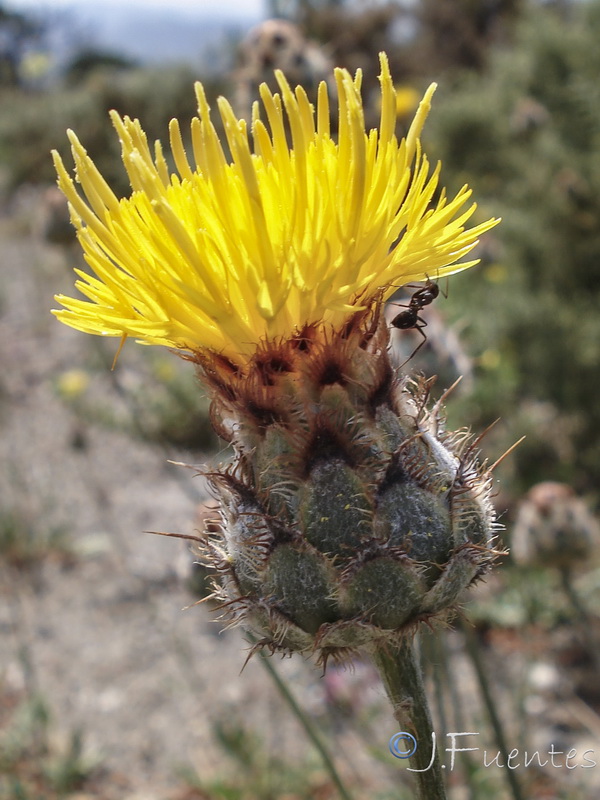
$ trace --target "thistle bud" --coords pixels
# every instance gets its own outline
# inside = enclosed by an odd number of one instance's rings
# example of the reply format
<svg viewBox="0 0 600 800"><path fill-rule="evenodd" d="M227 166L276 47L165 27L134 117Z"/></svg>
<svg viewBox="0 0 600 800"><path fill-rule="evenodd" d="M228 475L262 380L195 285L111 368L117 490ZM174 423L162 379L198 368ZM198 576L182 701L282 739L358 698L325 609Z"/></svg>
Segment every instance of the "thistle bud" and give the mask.
<svg viewBox="0 0 600 800"><path fill-rule="evenodd" d="M201 360L203 379L213 390L213 421L220 434L231 441L237 454L235 465L210 476L221 504L220 532L208 536L205 556L219 576L214 593L229 616L249 627L269 650L317 652L319 661L342 660L356 649L385 641L397 642L418 623L449 612L464 589L486 570L493 557L494 514L489 501L490 477L477 463L477 454L466 432L447 433L440 404L425 409L431 382L396 376L388 359L388 329L376 310L356 316L351 327L326 339L307 335L260 352L245 373L226 369L218 359Z"/></svg>
<svg viewBox="0 0 600 800"><path fill-rule="evenodd" d="M584 502L576 496L574 490L566 484L554 482L542 482L534 486L527 494L520 505L513 532L511 550L516 562L522 565L536 565L546 567L568 568L589 558L594 548L600 540L600 528Z"/></svg>

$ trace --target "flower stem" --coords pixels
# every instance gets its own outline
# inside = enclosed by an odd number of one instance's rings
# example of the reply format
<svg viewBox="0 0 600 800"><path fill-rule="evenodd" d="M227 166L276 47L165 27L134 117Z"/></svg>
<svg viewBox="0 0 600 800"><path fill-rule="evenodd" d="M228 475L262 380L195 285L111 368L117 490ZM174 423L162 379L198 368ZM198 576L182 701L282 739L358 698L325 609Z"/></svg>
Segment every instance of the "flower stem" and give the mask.
<svg viewBox="0 0 600 800"><path fill-rule="evenodd" d="M274 667L270 658L260 649L258 655L263 666L269 674L286 702L306 733L308 737L320 755L326 769L342 800L352 800L351 796L341 779L330 755L310 720L300 707L284 681ZM255 642L254 636L247 634L250 641Z"/></svg>
<svg viewBox="0 0 600 800"><path fill-rule="evenodd" d="M588 630L592 629L593 623L587 610L583 604L579 595L574 586L572 578L572 573L570 567L564 567L560 569L561 582L564 592L581 622Z"/></svg>
<svg viewBox="0 0 600 800"><path fill-rule="evenodd" d="M403 732L409 733L416 739L417 745L415 752L410 758L411 769L419 771L414 773L417 779L417 800L446 800L447 796L445 790L441 765L435 744L435 738L429 709L420 670L415 657L412 641L407 637L399 646L394 647L383 644L375 649L372 655L375 664L379 671L393 708L394 715ZM405 749L410 750L410 743Z"/></svg>
<svg viewBox="0 0 600 800"><path fill-rule="evenodd" d="M593 619L583 603L579 594L574 586L572 572L569 567L563 567L560 571L561 583L566 596L575 612L576 617L579 624L580 637L586 652L588 652L596 668L600 671L600 656L598 639L595 633L596 629Z"/></svg>
<svg viewBox="0 0 600 800"><path fill-rule="evenodd" d="M481 694L489 719L494 732L498 748L502 755L505 764L507 764L509 752L501 720L498 714L490 683L486 671L483 659L473 630L470 622L460 619L458 624L463 633L467 651L471 659L479 683ZM519 783L513 769L508 768L505 772L510 791L514 800L525 800Z"/></svg>
<svg viewBox="0 0 600 800"><path fill-rule="evenodd" d="M464 720L463 703L459 694L455 673L453 669L452 656L447 646L447 641L444 633L440 633L435 640L439 649L441 673L440 678L448 692L452 710L454 731L468 731L469 729ZM477 767L469 751L465 749L459 755L468 789L469 800L476 800L479 791L474 778ZM449 728L442 726L442 730L447 732ZM433 638L433 631L429 634Z"/></svg>

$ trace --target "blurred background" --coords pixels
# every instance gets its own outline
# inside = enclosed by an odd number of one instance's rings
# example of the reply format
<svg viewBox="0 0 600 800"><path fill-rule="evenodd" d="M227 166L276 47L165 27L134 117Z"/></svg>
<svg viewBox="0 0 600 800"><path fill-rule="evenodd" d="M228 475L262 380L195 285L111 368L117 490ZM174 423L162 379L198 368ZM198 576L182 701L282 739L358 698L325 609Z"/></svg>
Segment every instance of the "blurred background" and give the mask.
<svg viewBox="0 0 600 800"><path fill-rule="evenodd" d="M448 629L422 637L421 648L439 736L448 731L478 731L447 777L451 800L486 798L592 800L600 792L600 571L598 522L600 466L600 186L600 3L596 0L407 0L403 2L292 0L9 2L0 2L0 798L10 800L245 800L335 798L337 790L258 657L240 673L249 647L237 629L222 633L208 604L183 610L208 594L208 582L183 541L152 535L148 531L194 535L214 512L199 469L229 458L209 427L207 402L190 366L166 351L127 344L111 372L118 343L72 332L50 317L55 292L72 293L74 267L84 268L48 154L56 147L70 165L66 129L73 128L111 185L124 195L128 188L108 110L139 118L150 139L166 138L169 118L186 123L195 113L192 81L202 79L211 102L226 93L240 115L248 115L259 85L278 67L312 94L335 65L362 70L367 123L374 126L378 115L378 51L387 50L398 91L398 134L405 133L423 92L433 79L439 84L422 142L433 163L442 160L442 182L451 194L468 182L478 203L476 220L503 217L478 248L479 266L440 284L440 297L424 312L427 340L406 368L437 376L433 398L463 377L448 399L449 427L483 430L499 419L481 443L490 465L524 435L526 439L497 466L497 508L504 527L497 548L510 550L484 584L475 588ZM325 675L297 658L273 664L318 728L354 798L410 800L410 774L387 750L394 727L381 686L367 663ZM393 331L393 348L401 365L422 340L414 331ZM502 765L513 748L541 757L513 771ZM565 754L544 765L551 747Z"/></svg>

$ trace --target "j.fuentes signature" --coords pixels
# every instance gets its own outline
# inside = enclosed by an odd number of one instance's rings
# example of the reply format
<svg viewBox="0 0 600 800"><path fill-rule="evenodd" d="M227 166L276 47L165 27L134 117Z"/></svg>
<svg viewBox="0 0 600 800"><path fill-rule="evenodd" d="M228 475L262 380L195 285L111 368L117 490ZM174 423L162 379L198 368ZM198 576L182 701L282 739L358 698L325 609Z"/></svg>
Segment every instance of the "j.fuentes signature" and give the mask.
<svg viewBox="0 0 600 800"><path fill-rule="evenodd" d="M449 746L445 748L445 752L450 754L449 764L443 763L442 768L454 769L457 753L483 751L483 767L495 766L500 768L517 769L521 767L527 768L533 764L539 767L565 768L571 770L578 768L588 769L598 766L594 756L596 751L589 749L580 754L574 747L568 751L557 750L552 743L547 751L531 751L514 748L503 757L500 751L493 752L477 747L462 747L457 745L458 737L468 737L479 736L479 732L448 732L445 737L450 739ZM390 752L398 759L409 759L417 750L419 745L415 737L410 733L401 731L391 737L389 743ZM427 767L422 769L406 768L412 772L425 772L432 768L436 750L436 733L432 731L431 746L431 758Z"/></svg>

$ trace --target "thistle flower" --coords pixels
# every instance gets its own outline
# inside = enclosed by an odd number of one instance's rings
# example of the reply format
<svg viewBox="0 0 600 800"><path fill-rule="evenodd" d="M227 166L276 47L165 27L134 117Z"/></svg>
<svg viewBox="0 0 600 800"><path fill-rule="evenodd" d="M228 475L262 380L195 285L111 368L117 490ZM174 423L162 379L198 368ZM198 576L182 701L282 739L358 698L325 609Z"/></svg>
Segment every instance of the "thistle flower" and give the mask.
<svg viewBox="0 0 600 800"><path fill-rule="evenodd" d="M55 164L87 262L96 275L79 270L77 286L88 300L57 297L65 309L54 313L63 322L85 332L173 347L195 362L212 395L212 419L217 432L235 446L235 463L210 476L221 501L221 522L205 543L207 556L220 576L217 593L234 620L243 620L270 650L317 652L320 660L341 659L357 647L400 641L421 620L445 612L489 563L493 515L488 499L490 476L477 465L476 450L464 433L445 433L441 405L425 411L429 384L397 377L388 359L388 333L380 305L400 284L452 274L477 262L461 261L496 220L465 228L475 209L466 186L451 200L438 187L439 165L432 171L419 140L435 86L428 89L405 139L395 139L397 100L386 57L381 55L381 117L379 129L365 133L360 91L361 75L335 70L339 113L337 142L331 135L328 89L321 84L316 115L301 86L293 91L279 72L280 96L260 87L267 126L254 105L251 148L246 123L236 119L226 99L217 101L232 158L228 160L211 121L202 85L196 84L199 115L190 125L194 165L188 161L177 121L170 123L170 142L177 173L171 174L159 142L152 153L138 121L113 115L133 193L118 201L73 133L69 133L83 200L57 154Z"/></svg>
<svg viewBox="0 0 600 800"><path fill-rule="evenodd" d="M171 151L179 173L170 174L159 142L151 152L139 122L111 114L122 144L122 158L134 191L129 199L117 200L73 132L69 132L78 181L88 201L83 201L57 153L53 153L61 188L69 201L72 221L94 276L80 270L76 286L89 301L57 296L64 310L54 312L61 321L85 332L119 337L133 336L148 344L164 345L192 352L212 350L238 363L250 361L260 341L288 339L311 323L338 330L357 309L365 308L382 286L384 299L400 284L450 274L477 262L456 263L474 247L480 234L495 224L495 219L465 230L476 205L466 206L471 191L464 186L450 202L438 187L439 165L432 173L418 141L435 86L427 91L406 139L398 142L395 135L396 97L386 58L381 56L382 107L380 129L365 133L360 92L361 76L336 69L339 104L339 142L330 136L330 112L326 84L321 84L316 117L301 86L293 92L280 72L277 76L282 96L260 89L270 133L254 106L251 150L246 123L236 119L226 99L217 101L233 159L228 162L211 120L202 84L195 84L200 116L192 121L191 136L195 166L189 165L177 120L170 122ZM286 142L285 113L291 130L292 148Z"/></svg>

